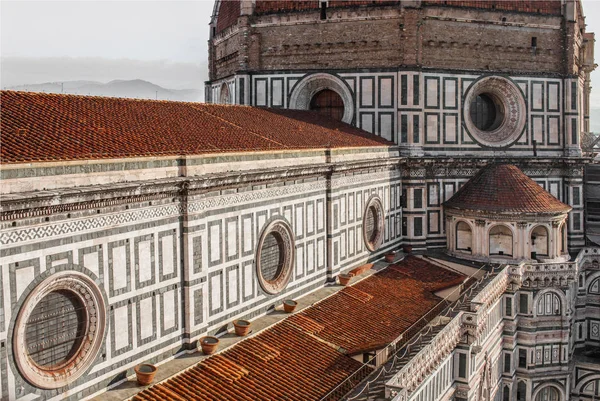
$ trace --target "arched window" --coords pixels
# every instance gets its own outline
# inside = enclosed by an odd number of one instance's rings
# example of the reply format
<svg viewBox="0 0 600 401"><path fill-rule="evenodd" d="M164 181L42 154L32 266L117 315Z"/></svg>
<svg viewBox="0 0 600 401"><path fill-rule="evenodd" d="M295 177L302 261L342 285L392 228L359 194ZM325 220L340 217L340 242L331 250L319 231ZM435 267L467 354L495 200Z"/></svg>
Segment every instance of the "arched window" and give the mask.
<svg viewBox="0 0 600 401"><path fill-rule="evenodd" d="M230 93L228 85L224 83L221 87L219 104L230 104L231 100Z"/></svg>
<svg viewBox="0 0 600 401"><path fill-rule="evenodd" d="M503 401L510 401L510 388L508 386L504 386L503 393Z"/></svg>
<svg viewBox="0 0 600 401"><path fill-rule="evenodd" d="M597 278L591 282L588 288L588 293L593 294L600 294L600 277Z"/></svg>
<svg viewBox="0 0 600 401"><path fill-rule="evenodd" d="M513 256L513 238L512 231L508 227L501 225L497 225L492 228L489 232L489 255L496 255Z"/></svg>
<svg viewBox="0 0 600 401"><path fill-rule="evenodd" d="M548 230L543 226L537 226L532 230L531 235L531 256L534 260L538 255L548 256L549 243L549 239Z"/></svg>
<svg viewBox="0 0 600 401"><path fill-rule="evenodd" d="M556 388L550 386L543 388L537 395L534 401L560 401L560 394Z"/></svg>
<svg viewBox="0 0 600 401"><path fill-rule="evenodd" d="M344 115L344 104L340 95L334 91L329 89L324 89L313 96L310 103L310 109L315 111L322 115L341 121Z"/></svg>
<svg viewBox="0 0 600 401"><path fill-rule="evenodd" d="M597 380L592 380L582 388L582 394L588 395L599 396L600 396L600 379L595 379Z"/></svg>
<svg viewBox="0 0 600 401"><path fill-rule="evenodd" d="M547 292L539 297L537 304L537 316L544 315L548 316L551 315L561 315L561 306L560 299L556 293L552 292Z"/></svg>
<svg viewBox="0 0 600 401"><path fill-rule="evenodd" d="M559 249L559 255L565 254L566 252L566 235L567 237L566 230L566 223L563 223L560 229Z"/></svg>
<svg viewBox="0 0 600 401"><path fill-rule="evenodd" d="M460 221L456 226L456 249L459 250L471 253L472 249L472 231L469 225L465 221Z"/></svg>
<svg viewBox="0 0 600 401"><path fill-rule="evenodd" d="M527 394L527 390L526 383L522 381L519 381L517 387L517 401L526 401Z"/></svg>

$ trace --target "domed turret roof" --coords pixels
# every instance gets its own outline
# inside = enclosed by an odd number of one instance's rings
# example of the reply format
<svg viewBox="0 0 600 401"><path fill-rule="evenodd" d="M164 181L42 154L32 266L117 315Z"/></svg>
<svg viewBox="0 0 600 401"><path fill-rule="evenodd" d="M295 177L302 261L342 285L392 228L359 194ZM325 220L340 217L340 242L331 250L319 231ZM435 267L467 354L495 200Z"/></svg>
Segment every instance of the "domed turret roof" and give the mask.
<svg viewBox="0 0 600 401"><path fill-rule="evenodd" d="M492 164L482 169L456 192L453 197L444 203L444 208L489 212L497 214L559 214L569 212L572 208L560 201L527 176L516 166L509 164Z"/></svg>

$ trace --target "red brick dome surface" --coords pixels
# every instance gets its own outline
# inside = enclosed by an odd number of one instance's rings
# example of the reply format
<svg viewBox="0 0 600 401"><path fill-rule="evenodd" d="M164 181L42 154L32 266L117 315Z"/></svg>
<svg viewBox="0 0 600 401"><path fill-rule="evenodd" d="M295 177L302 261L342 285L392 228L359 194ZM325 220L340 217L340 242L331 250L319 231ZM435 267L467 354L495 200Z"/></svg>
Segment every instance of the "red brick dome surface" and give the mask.
<svg viewBox="0 0 600 401"><path fill-rule="evenodd" d="M445 208L490 212L501 214L527 213L536 214L545 214L568 213L572 208L568 205L564 204L523 173L518 167L508 164L492 164L482 169L456 192L453 197L444 203Z"/></svg>

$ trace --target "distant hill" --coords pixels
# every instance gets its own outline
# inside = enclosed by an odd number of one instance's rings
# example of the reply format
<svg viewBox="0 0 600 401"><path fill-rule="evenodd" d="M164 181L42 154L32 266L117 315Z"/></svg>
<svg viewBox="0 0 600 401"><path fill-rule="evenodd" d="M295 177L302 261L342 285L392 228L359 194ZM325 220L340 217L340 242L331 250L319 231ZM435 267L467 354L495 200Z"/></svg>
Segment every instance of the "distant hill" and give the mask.
<svg viewBox="0 0 600 401"><path fill-rule="evenodd" d="M94 81L76 81L54 82L22 85L5 88L12 90L35 92L58 93L99 96L130 98L149 99L170 100L200 102L203 101L203 91L194 89L185 89L181 90L167 89L160 86L144 80L137 79L135 80L114 80L107 83L103 83Z"/></svg>

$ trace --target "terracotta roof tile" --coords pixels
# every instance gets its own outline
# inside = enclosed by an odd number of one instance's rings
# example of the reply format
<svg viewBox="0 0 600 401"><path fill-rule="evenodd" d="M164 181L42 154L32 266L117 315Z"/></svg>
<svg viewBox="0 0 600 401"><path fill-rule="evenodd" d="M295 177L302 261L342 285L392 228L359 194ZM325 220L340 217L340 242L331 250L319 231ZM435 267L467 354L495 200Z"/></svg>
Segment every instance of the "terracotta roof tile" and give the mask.
<svg viewBox="0 0 600 401"><path fill-rule="evenodd" d="M571 210L571 207L561 202L522 172L518 167L508 164L492 164L482 169L457 191L449 200L444 203L444 207L465 210L489 212L501 214L529 213L542 214L565 213Z"/></svg>
<svg viewBox="0 0 600 401"><path fill-rule="evenodd" d="M9 163L158 156L192 155L209 153L324 148L394 146L390 142L344 123L330 120L310 111L283 110L197 103L110 98L7 91L2 91L0 96L2 140L1 163Z"/></svg>
<svg viewBox="0 0 600 401"><path fill-rule="evenodd" d="M466 278L464 275L445 269L439 267L423 259L413 256L409 256L400 263L390 267L421 282L427 290L434 292L438 291L461 284Z"/></svg>
<svg viewBox="0 0 600 401"><path fill-rule="evenodd" d="M347 354L361 350L370 351L387 345L439 303L440 299L426 289L427 285L408 276L424 278L430 283L442 283L462 276L416 258L409 257L397 264L395 268L379 272L274 325L220 353L207 359L190 369L162 383L152 386L133 397L133 401L152 400L219 400L252 401L261 399L307 401L320 399L339 384L352 376L352 384L357 385L371 370Z"/></svg>

